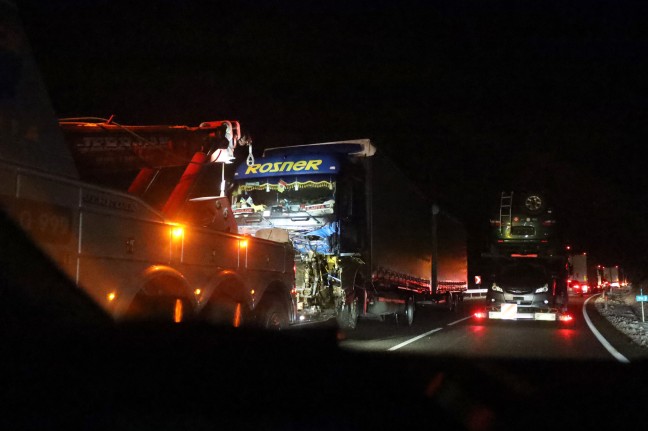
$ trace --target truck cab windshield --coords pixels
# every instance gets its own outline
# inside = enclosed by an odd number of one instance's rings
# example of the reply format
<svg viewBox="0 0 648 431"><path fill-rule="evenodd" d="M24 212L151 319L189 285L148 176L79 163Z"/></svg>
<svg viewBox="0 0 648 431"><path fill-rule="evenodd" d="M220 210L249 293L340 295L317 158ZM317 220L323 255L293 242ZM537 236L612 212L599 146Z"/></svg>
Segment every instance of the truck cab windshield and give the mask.
<svg viewBox="0 0 648 431"><path fill-rule="evenodd" d="M273 180L238 183L232 195L232 208L236 219L242 233L254 233L255 228L268 227L276 227L296 231L316 228L324 225L332 220L335 212L335 181L331 178L315 178L295 180L289 183L283 180Z"/></svg>

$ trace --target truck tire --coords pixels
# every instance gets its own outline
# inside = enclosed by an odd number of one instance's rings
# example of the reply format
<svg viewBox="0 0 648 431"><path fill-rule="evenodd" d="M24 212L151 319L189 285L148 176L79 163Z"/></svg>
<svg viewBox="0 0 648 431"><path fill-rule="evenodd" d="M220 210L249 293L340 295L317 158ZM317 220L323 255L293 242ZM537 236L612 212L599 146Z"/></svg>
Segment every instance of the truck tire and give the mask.
<svg viewBox="0 0 648 431"><path fill-rule="evenodd" d="M141 288L134 297L126 310L125 317L128 320L177 323L183 322L193 318L195 304L189 297L188 287L178 278L166 275L159 275L148 280Z"/></svg>
<svg viewBox="0 0 648 431"><path fill-rule="evenodd" d="M143 291L134 298L129 307L126 316L129 320L181 323L190 319L193 311L192 303L185 298L177 296L167 295L146 295Z"/></svg>
<svg viewBox="0 0 648 431"><path fill-rule="evenodd" d="M345 300L337 314L337 322L339 327L344 330L353 330L356 328L359 314L359 296L364 288L364 281L362 275L358 272L356 272L353 285L353 294L345 299Z"/></svg>
<svg viewBox="0 0 648 431"><path fill-rule="evenodd" d="M229 294L227 292L233 291L239 287L234 284L226 284L219 287L212 295L200 314L200 319L217 326L228 326L239 327L247 324L248 316L247 307L241 302L239 302Z"/></svg>
<svg viewBox="0 0 648 431"><path fill-rule="evenodd" d="M261 328L267 330L277 331L286 329L289 325L289 318L288 313L283 305L277 299L272 299L267 305L263 306L259 314L258 321Z"/></svg>
<svg viewBox="0 0 648 431"><path fill-rule="evenodd" d="M338 324L341 329L348 330L353 330L357 327L358 313L358 299L354 296L352 300L346 301L341 307L338 313L337 320Z"/></svg>
<svg viewBox="0 0 648 431"><path fill-rule="evenodd" d="M568 299L568 294L566 290L565 289L561 289L556 295L555 300L555 307L559 308L563 311L567 311ZM582 296L582 292L580 295Z"/></svg>

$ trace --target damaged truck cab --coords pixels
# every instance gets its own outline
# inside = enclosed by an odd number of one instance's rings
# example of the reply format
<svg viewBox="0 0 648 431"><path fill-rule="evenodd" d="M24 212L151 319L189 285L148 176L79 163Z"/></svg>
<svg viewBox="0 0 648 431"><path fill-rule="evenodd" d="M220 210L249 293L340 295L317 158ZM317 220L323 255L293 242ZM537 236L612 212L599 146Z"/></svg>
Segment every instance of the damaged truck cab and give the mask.
<svg viewBox="0 0 648 431"><path fill-rule="evenodd" d="M235 171L232 207L240 232L259 237L292 242L296 252L296 274L294 295L299 322L336 318L341 327L354 328L359 317L382 319L390 314L408 325L412 324L416 302L431 301L432 245L431 203L391 161L378 152L368 139L266 149L262 158L251 166L243 164ZM460 251L456 268L439 301L455 305L466 285L465 237L458 238Z"/></svg>

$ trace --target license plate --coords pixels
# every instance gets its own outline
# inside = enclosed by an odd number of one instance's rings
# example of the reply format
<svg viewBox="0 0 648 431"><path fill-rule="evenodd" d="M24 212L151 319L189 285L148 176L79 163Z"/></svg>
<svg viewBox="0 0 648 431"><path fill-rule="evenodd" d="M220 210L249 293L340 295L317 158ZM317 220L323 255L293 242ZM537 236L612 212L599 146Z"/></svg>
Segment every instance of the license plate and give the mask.
<svg viewBox="0 0 648 431"><path fill-rule="evenodd" d="M505 303L501 305L501 319L506 319L513 320L517 318L517 311L518 309L517 304L513 304Z"/></svg>
<svg viewBox="0 0 648 431"><path fill-rule="evenodd" d="M535 313L535 320L551 321L555 321L556 319L556 314L554 313Z"/></svg>
<svg viewBox="0 0 648 431"><path fill-rule="evenodd" d="M518 309L517 318L520 319L534 319L534 313L526 310L522 310Z"/></svg>

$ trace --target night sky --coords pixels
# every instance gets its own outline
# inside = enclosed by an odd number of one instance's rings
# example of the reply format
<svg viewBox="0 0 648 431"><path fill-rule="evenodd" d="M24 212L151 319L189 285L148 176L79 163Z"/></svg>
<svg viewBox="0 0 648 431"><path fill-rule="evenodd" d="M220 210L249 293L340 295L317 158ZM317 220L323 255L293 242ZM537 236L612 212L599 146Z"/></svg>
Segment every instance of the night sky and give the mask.
<svg viewBox="0 0 648 431"><path fill-rule="evenodd" d="M588 252L607 265L620 264L638 276L648 276L648 180L645 169L648 128L648 12L642 2L581 0L573 1L246 1L19 0L28 35L59 117L113 115L122 124L197 124L207 120L236 119L253 139L257 156L264 147L370 137L379 149L387 153L440 202L465 221L470 233L472 251L478 250L488 226L489 210L501 190L532 188L545 191L553 200L565 238L576 248Z"/></svg>

